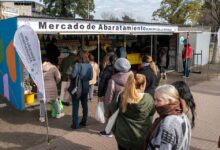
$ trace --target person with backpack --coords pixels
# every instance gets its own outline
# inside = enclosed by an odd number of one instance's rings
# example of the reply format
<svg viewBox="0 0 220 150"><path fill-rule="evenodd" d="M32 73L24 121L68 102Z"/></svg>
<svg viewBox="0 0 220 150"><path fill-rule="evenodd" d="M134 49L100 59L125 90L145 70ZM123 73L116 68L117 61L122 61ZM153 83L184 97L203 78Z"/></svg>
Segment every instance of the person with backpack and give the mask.
<svg viewBox="0 0 220 150"><path fill-rule="evenodd" d="M104 100L105 117L108 118L110 117L109 106L112 100L117 93L123 90L129 76L131 72L130 70L131 66L129 62L126 58L119 58L115 61L114 65L115 73L111 78L108 83L107 90L103 102ZM112 137L112 134L109 134L104 131L102 131L101 130L100 135L110 137Z"/></svg>
<svg viewBox="0 0 220 150"><path fill-rule="evenodd" d="M74 91L70 91L72 98L72 123L71 128L74 129L78 129L80 125L81 128L82 127L86 126L87 122L88 114L88 100L89 86L89 82L92 78L93 76L93 72L91 64L89 62L88 54L84 52L79 52L78 57L77 63L74 64L72 68L72 78L71 85L69 86L74 86ZM79 103L80 101L82 106L83 112L83 116L81 121L78 125L78 117Z"/></svg>

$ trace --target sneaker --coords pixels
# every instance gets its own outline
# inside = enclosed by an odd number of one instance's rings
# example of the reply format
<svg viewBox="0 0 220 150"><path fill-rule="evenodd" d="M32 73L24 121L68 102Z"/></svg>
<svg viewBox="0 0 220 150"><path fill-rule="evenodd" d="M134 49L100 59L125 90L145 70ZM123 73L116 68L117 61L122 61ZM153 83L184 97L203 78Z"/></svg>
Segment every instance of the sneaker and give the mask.
<svg viewBox="0 0 220 150"><path fill-rule="evenodd" d="M104 131L100 131L100 135L102 136L109 137L113 137L113 134L111 133L107 133Z"/></svg>
<svg viewBox="0 0 220 150"><path fill-rule="evenodd" d="M86 123L85 122L81 122L80 121L79 126L84 126L82 127L86 126Z"/></svg>
<svg viewBox="0 0 220 150"><path fill-rule="evenodd" d="M56 117L57 119L62 117L66 114L62 113L60 113L56 115Z"/></svg>
<svg viewBox="0 0 220 150"><path fill-rule="evenodd" d="M45 117L40 117L39 120L41 122L45 122Z"/></svg>

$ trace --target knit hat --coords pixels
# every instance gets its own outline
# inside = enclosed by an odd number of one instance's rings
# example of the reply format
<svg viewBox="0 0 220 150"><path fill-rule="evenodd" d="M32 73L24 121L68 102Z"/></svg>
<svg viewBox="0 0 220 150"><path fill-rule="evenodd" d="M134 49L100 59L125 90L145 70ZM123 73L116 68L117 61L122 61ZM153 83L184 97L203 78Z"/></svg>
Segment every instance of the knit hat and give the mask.
<svg viewBox="0 0 220 150"><path fill-rule="evenodd" d="M120 72L128 72L130 70L131 66L128 60L124 58L118 58L115 63L114 66L115 69Z"/></svg>

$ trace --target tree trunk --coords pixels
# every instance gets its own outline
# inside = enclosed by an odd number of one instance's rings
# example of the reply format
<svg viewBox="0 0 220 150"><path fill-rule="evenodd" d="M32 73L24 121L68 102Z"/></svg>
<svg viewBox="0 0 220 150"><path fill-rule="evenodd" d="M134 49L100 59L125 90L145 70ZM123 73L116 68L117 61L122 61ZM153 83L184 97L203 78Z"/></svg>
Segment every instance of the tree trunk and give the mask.
<svg viewBox="0 0 220 150"><path fill-rule="evenodd" d="M218 46L217 40L215 40L213 51L213 53L211 63L214 64L218 63L219 61L219 57L218 48L217 44Z"/></svg>

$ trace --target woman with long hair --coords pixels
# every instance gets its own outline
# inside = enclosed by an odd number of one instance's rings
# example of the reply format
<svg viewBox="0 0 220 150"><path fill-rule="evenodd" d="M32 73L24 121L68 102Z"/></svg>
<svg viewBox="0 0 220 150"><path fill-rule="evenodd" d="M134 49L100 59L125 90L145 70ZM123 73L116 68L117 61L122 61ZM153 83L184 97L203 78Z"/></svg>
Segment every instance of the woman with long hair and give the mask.
<svg viewBox="0 0 220 150"><path fill-rule="evenodd" d="M77 63L74 64L72 70L72 80L76 80L78 73L80 76L80 81L82 85L82 89L81 96L78 98L75 97L77 96L72 95L72 123L71 128L73 129L77 129L80 124L81 127L86 126L87 122L88 114L88 101L89 85L89 81L92 79L93 73L91 64L89 62L88 54L84 52L79 52L78 57ZM81 103L83 111L83 116L81 121L78 125L78 115L79 105L79 101L81 101Z"/></svg>
<svg viewBox="0 0 220 150"><path fill-rule="evenodd" d="M147 55L144 55L142 59L142 63L140 73L144 75L145 75L146 79L148 84L145 89L145 92L150 93L153 97L155 89L159 84L159 74L158 69L151 56Z"/></svg>
<svg viewBox="0 0 220 150"><path fill-rule="evenodd" d="M178 91L181 98L181 99L185 100L187 107L186 114L189 119L190 119L191 123L191 125L192 129L195 125L195 119L196 111L195 113L196 107L196 106L193 95L192 94L188 85L183 81L177 81L171 84L174 86L175 86L175 87Z"/></svg>
<svg viewBox="0 0 220 150"><path fill-rule="evenodd" d="M172 85L165 84L156 88L155 92L154 101L155 108L159 116L154 122L150 129L148 133L147 140L147 148L145 149L150 150L160 149L169 150L189 150L190 146L191 136L191 126L187 116L185 115L186 105L185 101L181 99L178 92L174 86Z"/></svg>
<svg viewBox="0 0 220 150"><path fill-rule="evenodd" d="M144 93L145 87L147 83L144 75L139 74L133 75L135 74L131 73L128 78L127 82L123 91L119 96L118 102L115 98L112 102L110 106L110 111L113 113L119 106L119 114L117 118L113 132L117 141L119 150L140 150L144 148L144 145L146 137L146 133L152 122L152 117L154 114L153 99L151 95L146 93Z"/></svg>

